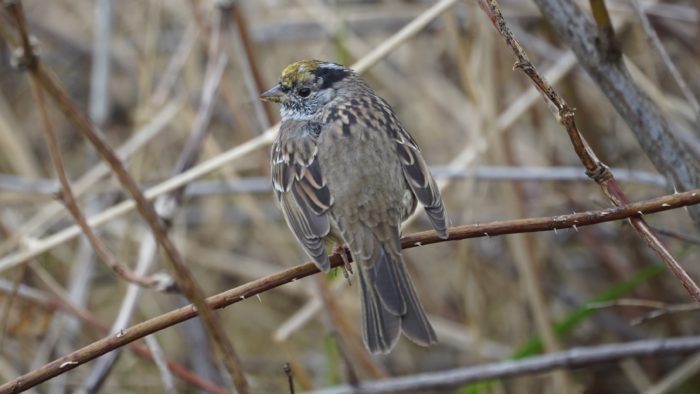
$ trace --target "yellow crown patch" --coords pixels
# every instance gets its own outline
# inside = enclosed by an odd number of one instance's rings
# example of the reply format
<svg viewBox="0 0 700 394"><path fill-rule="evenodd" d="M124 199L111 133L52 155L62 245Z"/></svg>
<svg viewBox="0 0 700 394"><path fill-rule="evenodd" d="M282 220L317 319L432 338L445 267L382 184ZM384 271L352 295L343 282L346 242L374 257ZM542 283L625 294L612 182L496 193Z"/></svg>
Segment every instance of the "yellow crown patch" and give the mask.
<svg viewBox="0 0 700 394"><path fill-rule="evenodd" d="M300 82L313 77L313 72L326 62L318 60L302 60L289 65L283 69L280 79L280 84L287 86L293 86Z"/></svg>

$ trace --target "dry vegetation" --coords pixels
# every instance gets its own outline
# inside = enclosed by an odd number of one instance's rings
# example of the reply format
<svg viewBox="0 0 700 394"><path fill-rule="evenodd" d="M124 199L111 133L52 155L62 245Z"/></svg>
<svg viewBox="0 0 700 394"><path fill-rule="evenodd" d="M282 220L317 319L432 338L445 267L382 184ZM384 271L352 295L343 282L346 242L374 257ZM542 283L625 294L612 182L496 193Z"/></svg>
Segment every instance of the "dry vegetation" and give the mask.
<svg viewBox="0 0 700 394"><path fill-rule="evenodd" d="M227 162L189 182L182 198L175 193L155 204L163 215L172 207L168 234L206 295L212 295L307 261L274 203L268 180L269 127L278 121L277 109L258 102L257 94L273 84L283 66L305 57L354 64L435 3L431 1L274 0L234 2L241 8L221 9L221 3L177 0L115 1L105 14L109 0L26 0L22 2L41 62L58 78L70 97L92 120L112 147L133 146L123 158L129 174L145 189L228 151ZM349 288L341 273L299 279L217 312L254 393L289 393L285 364L290 363L296 392L347 383L476 365L578 347L698 334L700 320L691 296L625 219L591 226L439 243L410 249L404 255L442 343L425 350L403 339L390 356L367 356L359 340L359 306L354 282ZM476 1L459 1L374 64L361 64L365 77L391 103L436 170L453 226L602 209L611 206L601 188L587 177L565 132L523 73L513 70L514 58ZM90 217L130 198L113 175L98 166L99 156L47 94L32 85L29 74L14 67L20 37L12 12L0 11L0 175L0 382L7 381L102 338L114 323L114 332L186 304L181 295L134 288L105 267L76 229L66 230L76 222L55 201L59 186L42 130L52 127L81 209ZM657 169L623 118L531 2L502 1L504 15L532 61L576 111L577 125L601 160L611 166L630 202L674 193L665 169ZM700 95L700 10L697 1L641 1L652 26L689 89L680 90L628 0L606 1L616 28L615 36L637 83L652 99L692 159L700 157L700 113L692 98ZM700 358L671 353L537 375L516 377L452 391L476 393L587 392L700 392ZM102 392L198 392L195 380L171 376L131 347L125 347L110 373L96 360L37 385L36 392L67 392L100 385ZM147 346L208 382L210 392L233 387L201 324L193 320L157 332ZM107 217L96 229L99 238L117 259L141 273L171 272L164 252L149 260L156 246L142 217L134 209ZM700 279L700 222L694 223L686 208L643 216L692 278ZM404 233L430 228L421 213ZM524 347L535 337L544 338L542 348ZM253 139L241 156L230 150ZM592 17L588 2L580 2L585 18ZM103 172L85 181L82 174Z"/></svg>

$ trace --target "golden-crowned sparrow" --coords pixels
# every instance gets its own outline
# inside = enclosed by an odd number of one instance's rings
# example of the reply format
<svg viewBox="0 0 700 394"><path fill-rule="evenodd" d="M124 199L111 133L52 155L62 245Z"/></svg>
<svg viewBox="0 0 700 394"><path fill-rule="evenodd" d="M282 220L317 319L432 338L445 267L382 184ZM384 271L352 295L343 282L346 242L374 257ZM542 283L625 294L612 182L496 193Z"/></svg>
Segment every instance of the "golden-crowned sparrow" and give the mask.
<svg viewBox="0 0 700 394"><path fill-rule="evenodd" d="M394 347L401 331L415 343L426 346L437 341L435 333L427 318L406 270L401 254L400 225L415 209L418 200L424 205L430 221L440 237L447 237L446 215L438 188L414 140L402 126L390 106L363 80L352 70L337 64L315 60L304 60L289 65L283 71L278 84L260 96L264 100L281 104L281 127L272 148L272 182L287 223L305 250L324 273L330 268L326 245L329 240L346 244L358 266L361 293L363 341L372 353L387 353Z"/></svg>

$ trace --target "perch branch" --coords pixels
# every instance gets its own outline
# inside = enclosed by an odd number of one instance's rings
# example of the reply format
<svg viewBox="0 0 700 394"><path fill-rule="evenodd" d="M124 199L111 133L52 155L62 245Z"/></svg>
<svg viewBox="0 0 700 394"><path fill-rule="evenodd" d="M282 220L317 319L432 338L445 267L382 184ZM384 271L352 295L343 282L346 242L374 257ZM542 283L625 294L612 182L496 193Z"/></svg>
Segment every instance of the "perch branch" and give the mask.
<svg viewBox="0 0 700 394"><path fill-rule="evenodd" d="M191 134L184 145L173 170L174 174L178 174L192 166L197 160L203 142L208 133L208 128L217 92L225 67L228 62L228 57L221 49L220 40L221 32L227 27L222 22L225 12L223 10L213 15L214 27L210 35L208 60L204 77L201 95L200 106L194 121ZM97 360L92 370L81 386L88 392L98 392L116 363L120 353L115 351ZM186 185L167 194L159 196L154 204L160 217L164 220L168 232L176 213L179 208ZM120 308L118 315L112 326L111 333L118 332L122 327L126 327L130 322L141 293L139 289L133 286L129 286ZM145 272L152 266L157 255L156 241L153 236L149 235L141 239L139 250L139 256L137 268ZM153 340L149 341L150 336L146 336L146 342L150 348L158 348L157 341ZM168 386L165 382L169 379L164 378L164 385ZM165 373L160 374L165 377Z"/></svg>
<svg viewBox="0 0 700 394"><path fill-rule="evenodd" d="M639 142L641 147L659 172L666 176L670 184L681 190L688 190L696 188L700 185L700 159L678 138L662 115L659 109L634 81L624 63L619 60L612 59L601 51L597 44L599 40L598 29L576 2L565 0L534 0L547 22L553 26L559 38L571 48L576 55L580 65L584 68L625 121ZM699 229L700 227L700 207L694 207L688 211Z"/></svg>
<svg viewBox="0 0 700 394"><path fill-rule="evenodd" d="M145 191L145 195L149 200L180 187L256 150L271 144L277 132L278 124L268 129L260 135L232 148L225 152L202 162L188 170L161 183ZM351 67L359 73L364 73L369 68L419 32L456 2L456 0L442 0L427 9L405 26L356 62ZM71 227L65 230L34 244L29 251L21 251L11 256L0 258L0 271L13 267L28 259L29 255L34 256L60 244L80 234L79 228ZM137 204L132 200L126 200L88 219L89 223L94 226L131 211Z"/></svg>
<svg viewBox="0 0 700 394"><path fill-rule="evenodd" d="M631 218L641 215L668 210L700 203L700 189L666 196L629 204L623 207L614 207L601 210L549 217L530 218L481 224L464 225L450 228L448 240L440 239L434 231L427 231L408 235L402 239L402 248L409 248L453 240L528 232L547 231L556 229L575 228L599 223ZM190 305L163 314L123 330L117 334L106 337L74 352L53 361L14 380L0 386L0 394L15 393L35 386L53 377L72 369L106 353L148 335L197 316L197 309ZM293 281L315 274L319 272L313 263L307 262L212 296L207 299L207 303L211 308L220 309ZM330 264L336 268L344 263L339 255L332 255Z"/></svg>
<svg viewBox="0 0 700 394"><path fill-rule="evenodd" d="M19 62L29 73L34 82L49 94L66 117L78 126L78 130L95 148L103 159L109 164L120 183L132 197L140 214L148 224L154 236L167 256L179 290L196 306L202 320L212 340L220 351L223 363L231 377L239 394L245 394L249 392L247 381L243 373L232 344L226 335L216 314L207 305L203 291L192 276L179 252L169 237L163 223L152 205L145 197L132 177L126 170L122 162L95 128L85 114L81 111L55 79L43 66L34 52L30 42L24 11L20 1L6 3L6 8L15 21L20 35L23 52Z"/></svg>
<svg viewBox="0 0 700 394"><path fill-rule="evenodd" d="M496 0L480 0L480 4L505 42L512 50L516 58L515 68L519 69L525 73L541 93L554 115L564 127L570 139L576 153L584 166L589 177L599 184L606 196L615 207L626 206L630 202L607 165L601 162L578 129L574 117L574 111L536 69L517 40L509 29ZM689 294L700 303L700 288L680 264L676 260L666 248L642 217L631 217L630 222L634 228L652 250L660 257L681 283Z"/></svg>
<svg viewBox="0 0 700 394"><path fill-rule="evenodd" d="M105 335L110 334L110 328L90 312L79 306L73 304L56 292L47 293L25 285L20 284L17 288L17 296L28 302L44 306L56 310L61 310L81 320L93 328ZM173 374L189 384L204 391L215 394L223 394L228 391L203 378L180 364L170 360L166 360L166 364ZM148 360L152 360L153 356L148 348L139 342L132 342L127 346L133 351L136 356ZM12 294L14 287L12 283L8 281L0 279L0 294Z"/></svg>

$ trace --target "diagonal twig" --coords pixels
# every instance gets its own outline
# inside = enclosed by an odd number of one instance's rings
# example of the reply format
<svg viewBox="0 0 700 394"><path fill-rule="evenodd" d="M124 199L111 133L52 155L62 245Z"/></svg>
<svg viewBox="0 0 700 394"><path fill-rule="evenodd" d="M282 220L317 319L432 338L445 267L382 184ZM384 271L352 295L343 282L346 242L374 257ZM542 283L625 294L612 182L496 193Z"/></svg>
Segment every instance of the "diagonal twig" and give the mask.
<svg viewBox="0 0 700 394"><path fill-rule="evenodd" d="M340 386L313 391L307 394L350 394L360 392L366 394L424 392L442 389L455 388L469 383L494 379L530 375L560 369L573 369L643 356L658 356L679 353L689 353L700 349L700 336L644 340L624 343L575 348L560 352L524 359L482 365L394 378L381 381L365 382L357 386Z"/></svg>
<svg viewBox="0 0 700 394"><path fill-rule="evenodd" d="M19 285L17 295L26 301L65 312L81 320L91 327L106 335L109 333L109 327L88 311L79 306L74 304L58 292L51 290L47 293L25 285ZM171 360L165 360L168 367L172 373L187 383L204 391L216 394L222 394L226 392L224 389L212 383L207 381L185 367ZM139 357L145 359L152 359L153 357L147 347L138 342L133 342L127 346ZM12 285L6 281L0 279L0 293L7 294L13 290Z"/></svg>
<svg viewBox="0 0 700 394"><path fill-rule="evenodd" d="M277 132L277 124L260 135L232 148L225 152L202 162L188 170L161 183L145 191L146 199L152 199L180 187L256 150L271 144ZM427 9L384 42L365 55L351 66L359 73L363 73L402 44L419 32L458 0L442 0ZM0 271L10 268L26 260L31 256L35 256L80 234L79 228L71 227L33 245L30 250L17 253L12 256L0 258ZM88 219L90 225L97 225L129 212L137 206L134 200L126 200Z"/></svg>
<svg viewBox="0 0 700 394"><path fill-rule="evenodd" d="M164 225L150 202L146 199L136 183L104 138L99 134L86 116L82 113L55 79L43 66L34 52L30 41L25 17L21 1L6 3L6 8L16 23L20 36L23 51L20 61L37 85L49 94L67 118L74 122L81 133L96 149L101 156L110 166L121 184L132 197L140 214L145 220L168 258L178 287L188 299L192 301L212 339L220 351L223 363L231 376L239 394L248 394L248 384L232 345L221 326L219 318L206 304L204 292L193 278L178 250L168 236Z"/></svg>
<svg viewBox="0 0 700 394"><path fill-rule="evenodd" d="M216 23L210 38L209 49L209 58L205 74L200 107L193 125L191 134L184 146L176 163L173 173L177 174L191 167L197 160L202 142L208 133L208 126L211 116L215 96L228 59L225 52L221 51L220 38L221 32L226 26L221 20L223 11L214 16ZM99 359L82 385L88 392L96 392L104 382L106 376L110 373L120 354L117 350ZM165 221L167 231L181 203L185 186L166 194L159 196L155 203L159 214ZM138 288L129 286L125 297L120 307L119 313L112 326L111 333L117 332L129 324L136 304L141 294ZM140 242L138 269L145 271L151 267L155 259L157 250L154 236L148 235Z"/></svg>
<svg viewBox="0 0 700 394"><path fill-rule="evenodd" d="M233 28L230 36L232 39L235 53L243 73L245 85L249 95L253 98L257 98L260 92L266 91L267 87L260 72L260 68L257 61L249 31L248 24L245 16L238 1L232 1L228 4L220 7L226 7L233 21ZM252 104L259 124L264 129L269 128L274 122L276 112L270 103L259 100L253 100Z"/></svg>
<svg viewBox="0 0 700 394"><path fill-rule="evenodd" d="M85 215L78 205L66 173L62 154L58 145L57 137L49 120L43 92L34 79L32 79L33 90L38 106L43 127L41 128L48 147L50 157L61 186L59 198L73 217L100 258L115 274L127 281L148 288L156 288L165 289L171 286L160 276L145 277L135 273L125 264L115 257L94 232L87 222Z"/></svg>
<svg viewBox="0 0 700 394"><path fill-rule="evenodd" d="M117 151L118 156L124 161L128 160L132 155L165 129L168 123L171 122L183 105L182 100L178 99L169 103L159 110L148 123L134 131L132 135ZM0 254L4 254L19 243L22 239L26 239L33 234L41 233L46 228L60 218L65 211L64 205L52 202L39 210L13 233L11 237L0 244ZM76 197L80 197L95 183L110 172L106 163L100 162L94 166L80 177L73 184L73 191ZM92 226L98 225L91 215L88 219L88 223ZM72 226L78 231L74 236L80 233L78 226ZM28 256L25 260L29 258L34 256Z"/></svg>
<svg viewBox="0 0 700 394"><path fill-rule="evenodd" d="M700 105L697 98L690 89L676 66L671 59L660 39L637 0L628 0L634 10L651 45L654 48L676 83L695 113L697 124L700 125Z"/></svg>
<svg viewBox="0 0 700 394"><path fill-rule="evenodd" d="M408 235L401 240L403 249L447 241L509 234L571 228L624 219L635 216L668 210L700 203L700 189L629 204L623 207L613 207L602 210L549 217L533 218L450 227L448 240L439 238L433 230ZM190 305L163 314L123 330L118 333L99 340L83 348L55 360L14 380L0 386L0 394L18 392L34 386L85 363L110 351L153 333L197 316L197 310ZM212 296L207 299L207 304L212 308L223 308L269 290L319 272L312 262L307 262ZM331 260L332 267L338 267L344 264L339 255L332 255Z"/></svg>
<svg viewBox="0 0 700 394"><path fill-rule="evenodd" d="M595 25L575 1L563 0L533 0L546 20L554 29L562 41L569 45L576 55L580 65L594 81L626 123L647 156L657 169L661 173L669 179L669 183L679 190L688 190L696 188L700 183L700 160L661 114L660 110L644 92L631 76L630 71L623 61L618 61L601 52L598 44L599 35ZM700 208L694 207L687 211L698 228L700 228Z"/></svg>
<svg viewBox="0 0 700 394"><path fill-rule="evenodd" d="M550 109L558 120L564 127L573 145L575 151L585 168L588 176L598 183L606 196L615 207L626 206L630 202L607 165L601 162L578 129L574 117L574 111L544 78L539 73L527 56L524 50L509 29L496 0L479 0L483 10L487 13L493 24L506 43L512 50L516 58L515 68L524 72L531 80L543 96ZM681 283L687 291L696 301L700 302L700 288L666 248L643 218L637 217L631 217L629 222L651 249L660 257Z"/></svg>
<svg viewBox="0 0 700 394"><path fill-rule="evenodd" d="M639 325L653 319L659 318L659 317L676 313L685 312L696 311L700 309L700 305L696 303L671 304L655 300L635 299L619 299L613 301L589 304L587 308L599 309L617 306L628 306L651 309L653 310L634 319L629 323L632 325Z"/></svg>

